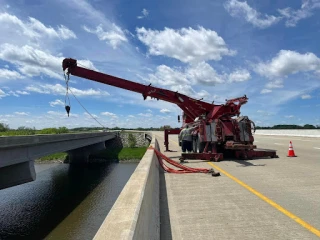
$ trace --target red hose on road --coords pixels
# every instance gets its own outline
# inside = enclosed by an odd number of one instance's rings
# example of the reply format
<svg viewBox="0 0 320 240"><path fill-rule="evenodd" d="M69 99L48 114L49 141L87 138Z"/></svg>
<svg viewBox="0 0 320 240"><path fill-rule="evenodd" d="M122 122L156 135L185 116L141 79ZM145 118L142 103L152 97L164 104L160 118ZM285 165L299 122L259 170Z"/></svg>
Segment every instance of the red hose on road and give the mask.
<svg viewBox="0 0 320 240"><path fill-rule="evenodd" d="M220 172L216 172L212 169L202 168L194 168L190 167L180 164L161 153L161 152L150 146L149 149L153 149L154 150L156 154L160 165L166 172L171 173L181 174L188 173L212 173L212 176L220 176ZM164 163L164 161L174 166L179 169L175 169L171 168Z"/></svg>

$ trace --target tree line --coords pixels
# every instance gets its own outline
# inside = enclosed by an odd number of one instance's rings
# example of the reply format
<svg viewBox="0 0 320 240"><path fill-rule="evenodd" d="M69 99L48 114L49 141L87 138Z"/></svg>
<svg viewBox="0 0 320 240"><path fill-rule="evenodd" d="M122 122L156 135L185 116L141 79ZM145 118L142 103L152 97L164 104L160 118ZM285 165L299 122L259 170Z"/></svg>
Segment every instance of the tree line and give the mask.
<svg viewBox="0 0 320 240"><path fill-rule="evenodd" d="M24 135L47 134L59 134L79 132L101 131L108 130L123 131L127 130L150 131L162 131L165 129L170 129L171 127L170 125L166 125L158 127L151 127L145 128L141 127L135 128L127 128L115 127L111 128L93 127L80 127L68 129L67 127L51 128L46 128L38 130L37 129L23 126L19 127L16 129L11 129L8 124L0 123L0 136L3 135L11 136L20 135ZM270 127L256 126L256 129L320 129L320 125L316 125L306 124L302 126L298 125L290 125L283 124L279 125L275 125Z"/></svg>
<svg viewBox="0 0 320 240"><path fill-rule="evenodd" d="M26 135L45 134L58 134L69 133L70 131L69 129L65 127L53 128L46 128L39 130L34 129L36 128L24 127L26 126L21 126L16 129L11 129L8 124L2 123L0 123L0 135L11 136L22 135Z"/></svg>
<svg viewBox="0 0 320 240"><path fill-rule="evenodd" d="M280 124L282 125L275 125L271 127L268 127L256 126L256 129L320 129L320 125L316 125L316 126L310 124L306 124L302 126L300 125L294 125L290 124L292 125Z"/></svg>

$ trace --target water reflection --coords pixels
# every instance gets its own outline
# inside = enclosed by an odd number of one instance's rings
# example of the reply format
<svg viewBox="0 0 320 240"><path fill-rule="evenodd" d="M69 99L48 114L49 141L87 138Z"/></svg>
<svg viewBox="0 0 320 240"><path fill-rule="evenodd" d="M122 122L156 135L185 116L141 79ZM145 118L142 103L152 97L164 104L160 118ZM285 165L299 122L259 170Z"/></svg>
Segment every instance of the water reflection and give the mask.
<svg viewBox="0 0 320 240"><path fill-rule="evenodd" d="M125 164L112 163L108 164L91 165L87 167L78 166L72 167L65 164L53 165L49 168L48 166L38 172L36 181L0 191L0 239L42 239L46 237L54 239L91 239L102 222L125 184L136 167L136 164ZM86 225L91 229L85 229L86 234L83 235L80 230L72 219L72 216L76 216L77 221L87 222L89 218L92 223ZM100 209L103 213L96 217L97 209ZM81 224L84 229L86 224ZM91 201L86 201L87 197Z"/></svg>

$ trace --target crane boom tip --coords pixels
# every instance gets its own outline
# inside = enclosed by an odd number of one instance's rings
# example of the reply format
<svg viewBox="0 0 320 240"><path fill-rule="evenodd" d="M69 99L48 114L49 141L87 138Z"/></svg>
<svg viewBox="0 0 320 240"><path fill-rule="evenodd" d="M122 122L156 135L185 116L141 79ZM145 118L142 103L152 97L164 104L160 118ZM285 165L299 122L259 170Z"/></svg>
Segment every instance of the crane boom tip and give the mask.
<svg viewBox="0 0 320 240"><path fill-rule="evenodd" d="M77 66L77 60L70 58L65 58L62 63L62 65L63 71L64 71L68 68Z"/></svg>

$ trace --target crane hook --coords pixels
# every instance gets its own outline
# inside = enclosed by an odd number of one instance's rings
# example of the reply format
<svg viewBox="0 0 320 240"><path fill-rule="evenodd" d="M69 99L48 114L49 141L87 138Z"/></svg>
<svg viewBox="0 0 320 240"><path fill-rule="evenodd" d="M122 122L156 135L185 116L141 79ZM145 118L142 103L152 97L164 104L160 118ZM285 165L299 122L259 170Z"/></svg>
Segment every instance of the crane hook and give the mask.
<svg viewBox="0 0 320 240"><path fill-rule="evenodd" d="M67 112L69 118L70 109L71 109L69 105L66 105L65 108L66 112Z"/></svg>

